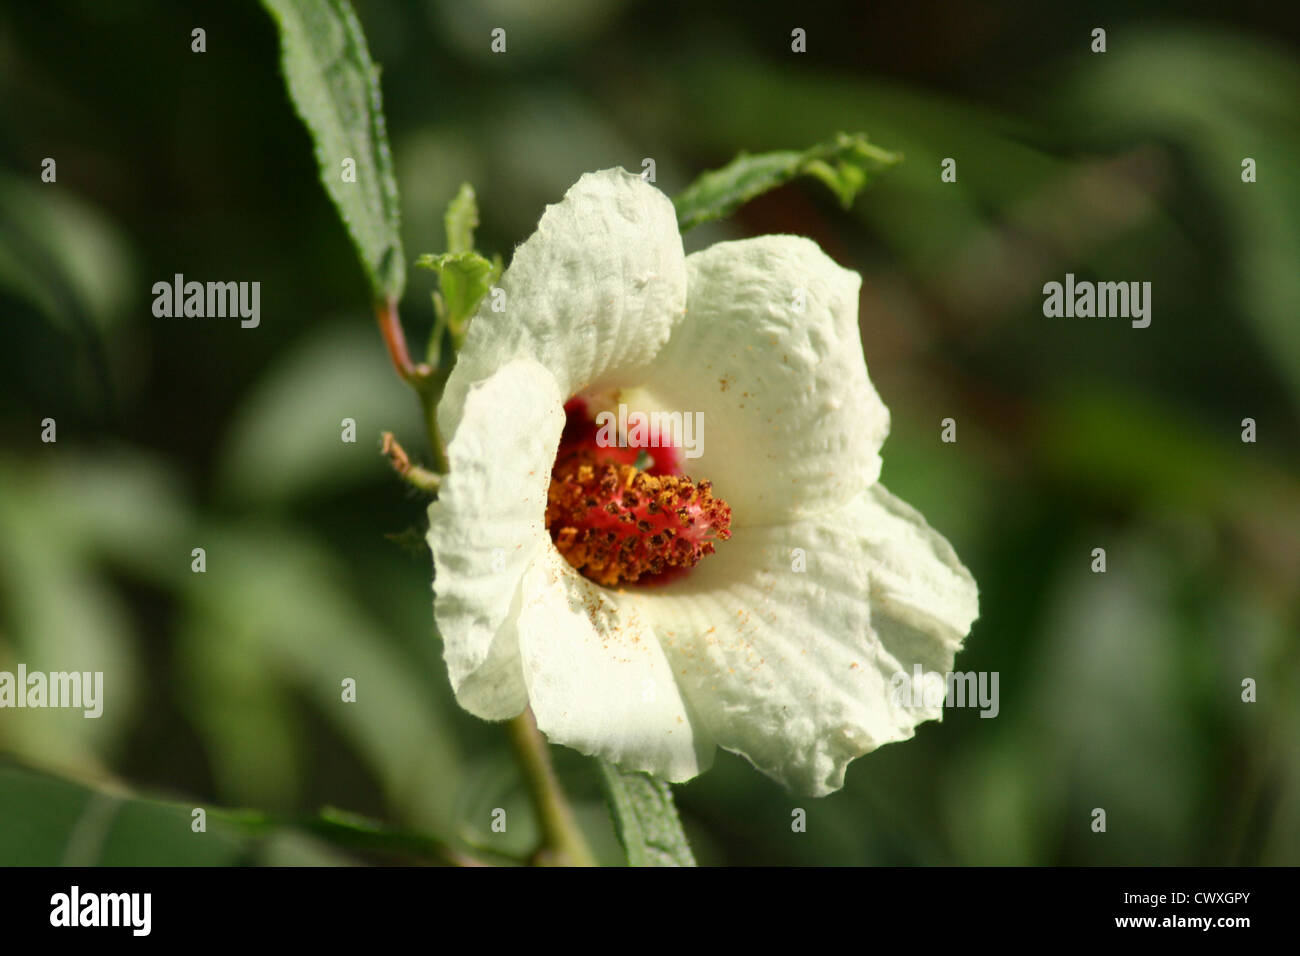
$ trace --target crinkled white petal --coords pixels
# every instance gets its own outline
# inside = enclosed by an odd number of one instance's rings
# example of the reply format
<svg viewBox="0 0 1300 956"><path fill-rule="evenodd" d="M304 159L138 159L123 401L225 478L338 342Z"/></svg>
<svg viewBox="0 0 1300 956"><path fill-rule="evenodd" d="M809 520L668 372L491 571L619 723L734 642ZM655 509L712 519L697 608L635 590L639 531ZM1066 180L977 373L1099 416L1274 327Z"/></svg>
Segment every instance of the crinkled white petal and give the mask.
<svg viewBox="0 0 1300 956"><path fill-rule="evenodd" d="M717 493L732 506L734 526L773 522L816 514L853 499L878 478L880 467L879 449L889 430L889 414L868 378L858 325L859 275L837 265L809 239L777 235L720 243L688 257L687 315L642 382L633 382L658 409L703 413L702 456L685 463L687 474L712 480Z"/></svg>
<svg viewBox="0 0 1300 956"><path fill-rule="evenodd" d="M656 188L620 168L585 174L558 203L548 207L533 235L517 248L498 286L504 291L504 312L493 311L494 296L486 297L473 320L437 412L444 437L454 436L459 425L465 396L470 386L513 358L533 358L552 372L565 399L585 389L604 387L640 377L641 368L657 354L684 315L686 292L685 258L672 202Z"/></svg>
<svg viewBox="0 0 1300 956"><path fill-rule="evenodd" d="M462 427L447 447L450 470L444 477L437 501L430 505L428 541L434 557L435 618L443 640L450 679L461 706L484 719L504 719L520 713L527 704L516 635L521 600L520 581L537 553L553 549L544 522L546 499L554 457L564 423L563 398L551 372L534 362L522 359L509 363L467 393Z"/></svg>
<svg viewBox="0 0 1300 956"><path fill-rule="evenodd" d="M523 579L524 602L519 615L519 645L529 700L539 727L551 741L609 759L625 769L649 772L676 783L691 778L709 767L716 746L687 709L657 634L654 620L640 606L634 594L600 587L583 577L552 548L538 555Z"/></svg>
<svg viewBox="0 0 1300 956"><path fill-rule="evenodd" d="M717 554L701 563L688 580L659 596L646 592L642 606L658 632L688 704L719 745L746 756L756 767L799 792L819 796L841 788L849 761L886 743L911 738L918 723L943 716L939 707L914 707L896 692L898 674L910 678L917 663L927 673L946 675L978 611L976 584L945 541L916 512L877 484L837 511L804 522L739 529ZM799 548L807 570L795 571Z"/></svg>

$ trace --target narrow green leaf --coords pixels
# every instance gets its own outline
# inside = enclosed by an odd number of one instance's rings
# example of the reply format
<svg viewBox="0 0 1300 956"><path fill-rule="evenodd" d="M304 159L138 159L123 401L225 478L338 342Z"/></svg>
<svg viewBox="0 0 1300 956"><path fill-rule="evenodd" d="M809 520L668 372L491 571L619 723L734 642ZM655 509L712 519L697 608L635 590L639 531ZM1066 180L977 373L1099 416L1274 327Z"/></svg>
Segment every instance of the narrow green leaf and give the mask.
<svg viewBox="0 0 1300 956"><path fill-rule="evenodd" d="M449 204L444 218L447 237L447 252L452 253L469 253L474 251L474 233L480 221L475 192L471 184L463 183L455 196Z"/></svg>
<svg viewBox="0 0 1300 956"><path fill-rule="evenodd" d="M346 864L358 862L351 852L414 861L462 864L470 859L435 837L397 829L357 815L327 807L316 815L280 816L256 810L227 809L195 801L177 802L129 792L119 787L103 788L64 778L0 758L0 819L22 821L23 825L0 829L0 858L13 865L158 866L276 864L273 842L288 837L316 845L313 861ZM205 830L194 831L195 808L203 808Z"/></svg>
<svg viewBox="0 0 1300 956"><path fill-rule="evenodd" d="M397 187L386 133L377 69L371 61L361 26L348 0L261 0L279 27L284 77L293 102L313 138L321 179L351 236L377 300L401 298L405 280L405 262L400 239Z"/></svg>
<svg viewBox="0 0 1300 956"><path fill-rule="evenodd" d="M663 781L643 773L625 772L604 760L598 760L602 780L618 835L630 866L695 866L695 861L680 822L669 785Z"/></svg>
<svg viewBox="0 0 1300 956"><path fill-rule="evenodd" d="M870 144L864 134L849 135L840 133L831 140L803 151L782 151L753 155L742 152L730 163L720 169L705 173L674 199L680 230L685 231L701 223L726 216L750 200L799 176L812 176L827 185L846 208L874 175L900 162L903 156Z"/></svg>

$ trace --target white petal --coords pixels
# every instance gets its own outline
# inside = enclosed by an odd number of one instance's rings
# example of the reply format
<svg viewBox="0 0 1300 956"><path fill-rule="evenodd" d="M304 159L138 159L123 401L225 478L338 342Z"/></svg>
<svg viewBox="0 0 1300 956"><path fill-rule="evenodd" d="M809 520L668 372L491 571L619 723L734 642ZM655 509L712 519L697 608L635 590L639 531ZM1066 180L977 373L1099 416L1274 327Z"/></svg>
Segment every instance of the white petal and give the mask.
<svg viewBox="0 0 1300 956"><path fill-rule="evenodd" d="M879 449L889 429L889 414L868 378L857 320L859 275L840 267L809 240L791 236L766 236L716 245L688 257L688 313L644 381L636 383L658 409L704 412L703 456L685 463L688 474L713 481L717 493L732 506L734 526L762 524L815 514L853 499L879 477Z"/></svg>
<svg viewBox="0 0 1300 956"><path fill-rule="evenodd" d="M510 363L470 391L466 399L463 425L447 448L450 472L444 477L437 501L430 505L428 541L434 557L435 618L444 643L450 679L461 706L484 719L504 719L522 712L526 703L516 632L522 574L539 552L552 547L544 525L545 506L552 465L564 421L563 398L550 371L531 361L522 360Z"/></svg>
<svg viewBox="0 0 1300 956"><path fill-rule="evenodd" d="M977 613L976 584L945 541L914 511L877 484L837 512L790 525L744 528L696 568L653 615L685 698L720 745L746 756L758 768L797 791L819 796L841 788L848 762L888 742L909 739L919 721L942 718L940 707L912 708L893 691L896 674L910 675L916 663L926 672L949 673L954 656ZM804 549L806 572L792 570L794 548Z"/></svg>
<svg viewBox="0 0 1300 956"><path fill-rule="evenodd" d="M540 554L525 576L519 624L520 644L529 699L539 727L552 742L565 744L587 754L602 756L629 770L647 771L673 782L685 781L709 767L716 747L688 711L655 632L653 620L641 609L636 595L600 587L582 577L552 548Z"/></svg>
<svg viewBox="0 0 1300 956"><path fill-rule="evenodd" d="M505 293L504 312L494 312L489 294L473 320L439 407L439 423L445 437L456 433L467 388L510 360L526 356L551 370L565 399L588 387L604 387L636 376L661 348L684 315L686 288L685 258L671 200L639 177L618 168L584 175L558 203L548 207L533 235L518 247L499 284Z"/></svg>
<svg viewBox="0 0 1300 956"><path fill-rule="evenodd" d="M959 647L978 614L978 588L969 571L961 563L948 541L928 524L923 515L877 483L854 515L853 528L862 534L867 550L867 567L872 586L873 625L888 646L909 646L909 656L918 659L928 670L951 666L952 653Z"/></svg>

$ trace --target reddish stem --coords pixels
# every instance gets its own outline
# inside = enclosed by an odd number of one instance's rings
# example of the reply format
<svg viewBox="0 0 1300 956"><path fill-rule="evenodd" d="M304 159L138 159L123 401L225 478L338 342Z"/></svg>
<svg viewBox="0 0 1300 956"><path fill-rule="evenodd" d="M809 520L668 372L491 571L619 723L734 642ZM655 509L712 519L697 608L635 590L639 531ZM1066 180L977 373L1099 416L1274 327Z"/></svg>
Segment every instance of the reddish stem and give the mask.
<svg viewBox="0 0 1300 956"><path fill-rule="evenodd" d="M398 313L396 300L390 298L376 304L376 317L392 362L397 373L403 380L414 384L420 379L427 377L432 371L430 367L422 363L418 365L412 362Z"/></svg>

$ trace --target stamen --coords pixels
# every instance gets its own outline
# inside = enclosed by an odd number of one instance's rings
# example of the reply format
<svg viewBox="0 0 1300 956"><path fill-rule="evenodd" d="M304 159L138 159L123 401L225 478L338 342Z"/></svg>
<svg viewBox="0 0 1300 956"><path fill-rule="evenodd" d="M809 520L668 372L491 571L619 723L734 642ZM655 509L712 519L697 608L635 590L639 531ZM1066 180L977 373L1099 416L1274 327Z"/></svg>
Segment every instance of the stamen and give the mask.
<svg viewBox="0 0 1300 956"><path fill-rule="evenodd" d="M552 473L545 520L558 551L581 573L606 587L627 583L661 583L686 571L715 550L715 542L730 538L731 508L712 494L712 484L675 473L677 455L657 455L650 469L639 469L636 449L596 446L594 426L588 430L585 403L575 399L566 406L568 421Z"/></svg>

